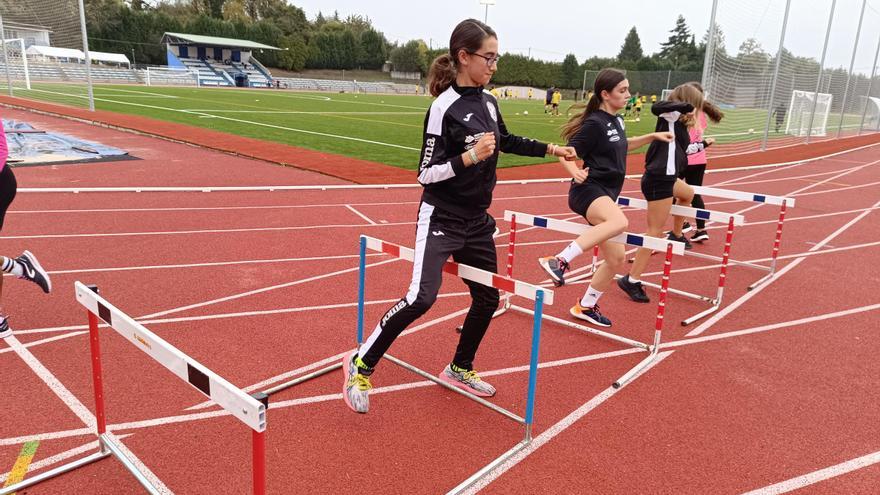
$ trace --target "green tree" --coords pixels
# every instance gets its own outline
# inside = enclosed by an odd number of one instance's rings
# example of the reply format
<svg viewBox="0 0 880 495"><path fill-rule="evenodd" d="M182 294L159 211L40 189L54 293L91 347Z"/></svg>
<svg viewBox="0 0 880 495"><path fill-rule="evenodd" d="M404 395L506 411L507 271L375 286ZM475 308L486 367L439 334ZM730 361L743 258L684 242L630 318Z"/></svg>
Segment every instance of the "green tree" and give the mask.
<svg viewBox="0 0 880 495"><path fill-rule="evenodd" d="M403 45L398 46L391 50L390 57L394 70L405 72L421 72L425 64L419 40L412 40ZM424 46L424 41L420 43Z"/></svg>
<svg viewBox="0 0 880 495"><path fill-rule="evenodd" d="M683 16L679 15L676 21L675 27L670 31L670 35L667 41L661 44L661 49L659 53L660 58L670 63L672 69L679 69L689 63L694 63L698 57L696 46L694 41L694 37L690 31Z"/></svg>
<svg viewBox="0 0 880 495"><path fill-rule="evenodd" d="M621 61L629 61L636 62L640 60L644 57L643 51L641 46L640 39L635 26L630 30L625 39L617 58Z"/></svg>
<svg viewBox="0 0 880 495"><path fill-rule="evenodd" d="M387 48L387 42L381 33L371 28L361 32L359 42L360 47L358 65L365 69L381 69L386 60L388 55Z"/></svg>
<svg viewBox="0 0 880 495"><path fill-rule="evenodd" d="M580 86L581 73L579 64L575 55L573 54L567 54L563 61L560 70L560 79L557 84L561 87L566 88L575 88Z"/></svg>

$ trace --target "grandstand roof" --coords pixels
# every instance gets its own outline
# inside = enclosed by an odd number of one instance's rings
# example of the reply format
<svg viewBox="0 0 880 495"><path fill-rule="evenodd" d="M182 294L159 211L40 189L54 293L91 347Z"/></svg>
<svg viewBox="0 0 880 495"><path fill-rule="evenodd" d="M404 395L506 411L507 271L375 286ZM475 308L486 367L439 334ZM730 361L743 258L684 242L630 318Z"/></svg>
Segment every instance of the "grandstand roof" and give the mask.
<svg viewBox="0 0 880 495"><path fill-rule="evenodd" d="M33 45L27 49L27 53L31 55L39 55L57 58L67 58L85 60L85 55L81 50L56 47ZM108 62L124 64L130 64L129 59L123 54L110 53L90 51L90 60L95 61Z"/></svg>
<svg viewBox="0 0 880 495"><path fill-rule="evenodd" d="M279 48L247 40L188 34L165 32L161 42L171 44L185 44L189 43L212 46L257 49L280 50Z"/></svg>

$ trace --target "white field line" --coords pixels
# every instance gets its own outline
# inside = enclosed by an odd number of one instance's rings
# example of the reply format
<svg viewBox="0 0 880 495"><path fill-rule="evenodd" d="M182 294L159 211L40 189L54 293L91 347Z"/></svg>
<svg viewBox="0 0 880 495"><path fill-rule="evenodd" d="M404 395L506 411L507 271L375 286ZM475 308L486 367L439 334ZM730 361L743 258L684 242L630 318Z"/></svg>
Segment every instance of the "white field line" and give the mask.
<svg viewBox="0 0 880 495"><path fill-rule="evenodd" d="M482 477L477 482L462 493L467 494L475 494L484 488L525 459L541 447L549 442L603 403L626 388L616 389L609 387L585 403L577 409L533 439L528 446L518 452L509 459ZM634 377L633 381L667 358L673 352L662 352L649 364Z"/></svg>
<svg viewBox="0 0 880 495"><path fill-rule="evenodd" d="M91 431L95 431L97 423L96 418L86 406L77 398L28 350L13 335L5 339L12 349L53 392L83 423ZM173 493L142 461L121 442L116 442L118 447L137 468L140 473L154 486L159 493L169 494ZM109 432L110 437L114 435Z"/></svg>
<svg viewBox="0 0 880 495"><path fill-rule="evenodd" d="M666 342L661 344L660 349L677 348L707 342L711 342L783 329L795 329L792 331L802 331L805 324L858 314L870 311L880 310L880 303L809 317L717 334ZM108 425L108 429L119 431L186 422L230 415L225 409L204 413L172 416L141 421ZM35 440L39 441L92 434L93 430L80 428L0 439L0 446L16 445ZM539 367L543 369L564 366L602 359L644 353L640 349L629 348L620 350L540 363ZM342 399L341 392L272 403L274 409ZM424 381L374 389L373 394L436 385L432 382ZM483 372L482 376L497 376L528 371L528 365L518 366ZM308 367L314 369L333 362L334 356Z"/></svg>
<svg viewBox="0 0 880 495"><path fill-rule="evenodd" d="M775 273L771 279L760 285L737 299L725 307L688 333L687 336L694 336L699 335L704 332L746 302L761 292L765 288L771 285L771 283L793 269L806 259L806 255L796 259ZM813 252L818 251L831 241L861 220L875 209L880 206L880 200L871 207L873 208L863 212L845 224L809 249L808 252Z"/></svg>
<svg viewBox="0 0 880 495"><path fill-rule="evenodd" d="M267 292L275 290L294 286L339 275L358 271L359 267L355 267L336 271L293 281L253 290L248 291L189 305L174 308L146 315L136 318L139 320L149 319L207 306ZM366 265L367 268L378 266L398 261L398 257Z"/></svg>
<svg viewBox="0 0 880 495"><path fill-rule="evenodd" d="M801 489L820 482L858 470L876 464L880 461L880 451L872 453L809 473L778 483L744 493L743 495L778 495Z"/></svg>
<svg viewBox="0 0 880 495"><path fill-rule="evenodd" d="M294 231L336 228L357 228L414 225L416 222L399 222L393 223L368 225L360 224L336 224L278 227L245 228L231 229L215 229L172 231L121 232L99 233L61 234L6 236L0 237L0 240L46 239L73 238L118 237L141 236L184 235L214 234L258 232L271 232Z"/></svg>
<svg viewBox="0 0 880 495"><path fill-rule="evenodd" d="M337 309L352 308L357 306L357 302L338 303L309 306L225 313L169 318L158 318L150 319L136 318L138 322L145 325L154 325L222 319L286 314ZM88 325L73 325L69 326L47 327L14 331L16 335L25 335L77 331L88 329ZM366 306L382 304L392 304L398 302L401 298L397 298L365 301ZM446 298L467 296L470 292L451 292L439 294L438 298ZM9 349L0 349L0 354L11 351ZM102 323L98 326L103 328L108 326ZM31 342L26 346L28 347L36 342Z"/></svg>
<svg viewBox="0 0 880 495"><path fill-rule="evenodd" d="M367 222L372 225L377 225L377 222L375 222L371 219L353 207L353 206L346 204L345 207Z"/></svg>
<svg viewBox="0 0 880 495"><path fill-rule="evenodd" d="M49 457L40 460L29 465L27 473L31 474L45 467L51 466L55 464L60 463L70 458L78 456L85 453L98 450L101 446L97 440L96 440L74 448L70 449ZM0 474L0 483L6 482L11 472ZM120 435L117 437L121 440L133 435L127 434L125 435Z"/></svg>
<svg viewBox="0 0 880 495"><path fill-rule="evenodd" d="M213 115L201 112L197 112L165 107L128 102L95 97L94 100L125 105L134 106L178 113L182 113L230 121L245 124L282 130L343 140L354 141L363 143L408 150L416 151L420 151L420 148L400 145L347 136L325 133L304 129L275 125L262 122L239 119L217 115ZM34 89L36 91L80 98L87 98L87 96L79 95L70 95L53 91Z"/></svg>

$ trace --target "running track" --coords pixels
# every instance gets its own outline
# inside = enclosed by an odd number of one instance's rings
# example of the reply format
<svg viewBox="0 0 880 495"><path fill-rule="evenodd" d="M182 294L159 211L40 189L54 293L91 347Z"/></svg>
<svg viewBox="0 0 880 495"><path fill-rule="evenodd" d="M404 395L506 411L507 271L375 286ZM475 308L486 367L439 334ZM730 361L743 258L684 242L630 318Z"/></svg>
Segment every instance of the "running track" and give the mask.
<svg viewBox="0 0 880 495"><path fill-rule="evenodd" d="M631 384L613 393L608 385L642 357L626 348L545 323L542 338L533 447L483 480L482 493L782 493L803 485L803 493L876 493L880 471L877 315L880 250L880 152L874 147L799 166L710 174L706 184L797 198L797 207L788 211L778 279L754 292L744 290L760 273L732 267L721 313L685 328L676 323L704 306L670 295L662 359ZM415 189L252 193L19 194L2 235L2 253L35 252L54 277L55 293L44 298L34 287L6 278L4 304L24 349L0 343L3 380L0 432L0 474L9 472L27 442L39 441L30 472L36 473L82 451L95 439L88 425L93 411L84 310L74 302L72 283L77 280L99 285L106 298L167 340L239 386L260 389L292 371L336 356L354 346L357 236L361 233L411 246L419 192ZM376 372L371 413L355 416L342 404L338 372L272 397L267 431L269 488L272 493L363 491L382 493L444 493L520 440L521 428L484 409L386 363ZM178 493L248 493L250 435L245 427L213 408L190 409L203 401L194 392L109 331L102 336L105 384L111 428L169 490ZM163 185L255 185L335 183L326 177L58 119L35 116L29 119L131 150L143 161L16 169L20 187ZM506 314L490 328L476 365L500 391L494 402L517 412L524 409L531 320L519 314ZM393 353L428 370L441 370L454 350L457 326L468 301L464 284L449 278L435 307L392 347ZM105 460L31 489L27 493L143 493L117 460ZM735 233L733 256L744 261L769 258L777 210L711 198L709 208L745 214L749 223ZM569 219L564 184L499 185L491 213L500 218L504 208ZM376 255L367 260L367 330L407 286L411 264ZM654 305L634 305L614 288L603 298L603 311L614 318L616 333L645 341L653 333ZM533 259L559 250L570 238L533 230L519 232L515 277L532 283L545 280ZM688 257L674 259L672 286L710 294L717 279L717 268ZM585 286L575 285L556 290L557 303L546 311L561 318ZM718 226L700 251L719 254L723 230ZM643 212L632 211L630 231L642 231ZM499 255L504 253L509 225L500 220ZM635 179L624 190L638 197Z"/></svg>

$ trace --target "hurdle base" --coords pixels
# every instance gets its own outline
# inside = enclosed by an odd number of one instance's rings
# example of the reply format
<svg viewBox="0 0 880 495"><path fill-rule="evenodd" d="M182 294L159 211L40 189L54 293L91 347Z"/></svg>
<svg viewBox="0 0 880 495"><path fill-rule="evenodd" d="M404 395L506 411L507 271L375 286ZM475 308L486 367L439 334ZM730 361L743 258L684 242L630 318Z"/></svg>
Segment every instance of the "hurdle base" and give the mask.
<svg viewBox="0 0 880 495"><path fill-rule="evenodd" d="M326 367L288 381L265 390L263 393L270 396L276 393L287 389L336 370L342 367L341 361Z"/></svg>
<svg viewBox="0 0 880 495"><path fill-rule="evenodd" d="M612 383L612 388L619 389L623 387L651 363L654 361L658 354L658 347L654 346L649 354L617 380Z"/></svg>
<svg viewBox="0 0 880 495"><path fill-rule="evenodd" d="M529 446L531 442L530 436L520 442L515 446L482 468L457 486L448 491L446 495L457 495L464 492L494 469L504 463L522 450Z"/></svg>
<svg viewBox="0 0 880 495"><path fill-rule="evenodd" d="M15 484L0 488L0 495L8 495L38 484L42 482L72 471L100 460L101 460L113 454L110 450L103 450L103 446L102 449L85 457L71 462L19 482Z"/></svg>
<svg viewBox="0 0 880 495"><path fill-rule="evenodd" d="M527 425L526 420L519 416L476 395L456 387L427 372L391 355L386 353L383 358L395 364L447 389L457 393L512 420L523 425Z"/></svg>
<svg viewBox="0 0 880 495"><path fill-rule="evenodd" d="M650 345L631 339L583 325L545 314L541 318L585 333L611 340L633 347L648 351L650 350ZM512 310L532 316L534 316L533 310L516 305L511 305Z"/></svg>
<svg viewBox="0 0 880 495"><path fill-rule="evenodd" d="M682 326L686 326L715 312L720 308L721 302L721 297L713 298L672 288L667 288L668 292L690 299L710 304L710 308L697 314L680 321ZM649 282L641 281L643 286L654 288L659 290L662 286ZM615 280L623 277L620 275L615 275Z"/></svg>
<svg viewBox="0 0 880 495"><path fill-rule="evenodd" d="M747 287L747 290L750 291L772 280L775 274L775 271L772 271L766 275Z"/></svg>

